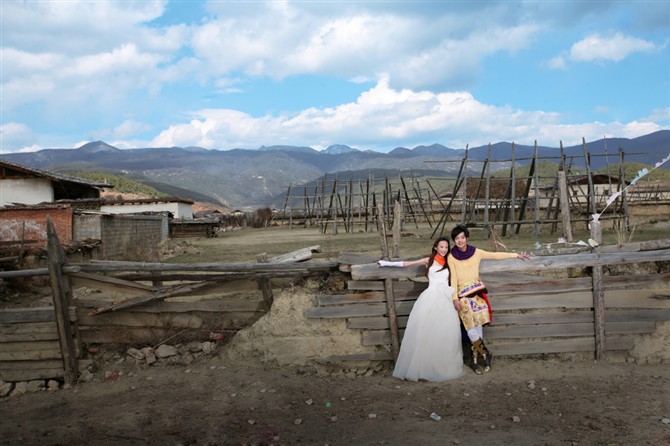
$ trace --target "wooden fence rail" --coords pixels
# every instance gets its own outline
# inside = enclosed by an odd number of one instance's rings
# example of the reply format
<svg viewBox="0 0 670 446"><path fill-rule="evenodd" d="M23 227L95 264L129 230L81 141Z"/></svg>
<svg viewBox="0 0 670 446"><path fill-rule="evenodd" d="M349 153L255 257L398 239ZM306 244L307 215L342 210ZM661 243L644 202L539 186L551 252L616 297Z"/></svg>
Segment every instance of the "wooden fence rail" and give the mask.
<svg viewBox="0 0 670 446"><path fill-rule="evenodd" d="M48 267L21 271L0 271L0 278L10 278L49 275L54 307L0 310L0 380L13 381L52 378L61 378L67 383L75 383L83 362L83 345L104 343L157 345L166 340L203 340L212 335L229 336L265 315L272 304L272 290L306 276L337 271L338 262L307 262L321 247L313 246L268 259L266 263L250 264L182 264L94 261L87 263L67 263L52 223L48 218ZM74 289L92 290L89 294L73 293Z"/></svg>
<svg viewBox="0 0 670 446"><path fill-rule="evenodd" d="M597 359L602 359L606 350L631 350L636 342L633 335L654 332L659 321L670 321L670 273L623 276L601 276L596 284L601 291L602 309L596 309L593 277L555 278L518 274L522 272L555 271L563 274L567 269L603 267L620 264L670 261L670 239L612 247L602 247L596 252L534 257L529 261L482 261L480 271L493 299L493 324L484 330L495 355L523 355L543 353L595 352ZM393 326L388 320L386 282L392 278L398 336L402 339L408 316L418 296L426 287L422 267L408 268L381 268L362 259L362 264L352 264L342 269L351 271L352 280L348 285L349 293L335 296L318 296L318 305L306 312L308 318L346 319L349 328L363 331L363 344L373 348L366 353L344 356L332 356L330 360L377 360L394 358L390 348ZM603 326L600 331L597 326L598 310L602 314Z"/></svg>
<svg viewBox="0 0 670 446"><path fill-rule="evenodd" d="M348 327L361 333L361 353L323 358L332 361L359 360L393 360L394 329L400 342L415 300L427 285L420 268L378 268L373 259L359 254L343 253L338 261L307 261L319 247L311 247L261 262L244 264L173 264L130 262L67 263L59 256L54 232L49 252L49 268L0 272L0 278L50 274L54 300L60 299L55 307L0 310L0 379L9 381L58 377L73 382L84 363L83 345L109 343L155 345L178 336L205 339L213 332L230 336L265 315L272 304L272 291L307 275L340 273L350 275L345 293L316 295L316 306L304 311L305 318L345 319ZM519 273L553 270L562 274L563 270L630 263L670 261L670 239L615 247L600 247L598 252L571 252L565 255L537 255L530 261L482 261L481 272L493 297L494 324L485 330L495 355L520 355L569 352L595 352L600 341L606 351L633 349L638 335L654 333L659 322L670 320L670 273L629 276L604 276L600 279L603 297L603 335L599 335L596 326L592 277L543 277ZM93 292L72 294L74 288Z"/></svg>

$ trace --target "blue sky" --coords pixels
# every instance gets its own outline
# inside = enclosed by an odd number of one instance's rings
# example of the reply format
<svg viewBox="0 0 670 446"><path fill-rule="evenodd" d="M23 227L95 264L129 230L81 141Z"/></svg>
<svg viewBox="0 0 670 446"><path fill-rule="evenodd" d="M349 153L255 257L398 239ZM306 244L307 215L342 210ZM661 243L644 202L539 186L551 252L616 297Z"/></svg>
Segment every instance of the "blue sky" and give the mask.
<svg viewBox="0 0 670 446"><path fill-rule="evenodd" d="M255 149L263 145L295 145L323 149L335 143L379 151L437 143L457 149L502 141L552 146L577 144L606 137L632 138L670 127L670 1L198 1L0 1L0 153L76 147L100 139L119 148L189 146L226 150L237 148Z"/></svg>

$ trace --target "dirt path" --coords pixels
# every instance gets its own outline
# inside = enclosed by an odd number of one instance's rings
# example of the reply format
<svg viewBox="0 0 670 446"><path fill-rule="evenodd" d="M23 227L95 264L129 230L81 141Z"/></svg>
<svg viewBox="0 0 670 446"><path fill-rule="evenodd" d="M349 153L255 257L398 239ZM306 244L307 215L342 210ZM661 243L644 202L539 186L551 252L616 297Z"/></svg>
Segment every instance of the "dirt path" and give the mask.
<svg viewBox="0 0 670 446"><path fill-rule="evenodd" d="M307 366L279 366L252 358L230 359L223 347L219 353L187 366L152 367L130 361L107 363L100 372L121 372L119 379L92 381L67 390L45 391L0 400L2 445L146 445L295 445L396 445L419 444L452 445L669 445L670 441L670 375L667 365L608 364L589 361L571 362L500 359L490 373L480 377L470 373L456 381L443 383L403 382L391 377L389 368L367 375ZM438 420L431 419L431 413L442 417Z"/></svg>

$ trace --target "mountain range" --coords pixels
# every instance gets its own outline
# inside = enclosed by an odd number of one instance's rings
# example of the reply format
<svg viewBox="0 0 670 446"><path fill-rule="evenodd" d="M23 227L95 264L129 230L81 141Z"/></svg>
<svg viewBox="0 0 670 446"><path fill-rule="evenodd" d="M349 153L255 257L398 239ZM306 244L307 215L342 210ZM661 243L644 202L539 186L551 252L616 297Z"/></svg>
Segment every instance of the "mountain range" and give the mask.
<svg viewBox="0 0 670 446"><path fill-rule="evenodd" d="M36 152L3 154L2 158L35 168L62 173L78 171L95 171L127 176L169 194L200 201L206 201L231 208L248 209L283 206L287 186L310 183L317 184L325 176L332 177L336 175L343 180L368 178L372 174L378 179L387 176L396 178L400 175L455 177L467 150L449 148L439 144L410 148L398 147L387 153L354 149L346 145L333 145L322 151L300 146L263 146L256 150L211 150L198 147L185 147L120 149L101 141L88 143L76 149L44 149ZM619 162L619 152L623 151L626 162L637 162L653 165L670 154L670 130L663 130L632 139L610 138L585 143L591 162L591 169L596 170ZM492 170L510 168L513 158L518 165L529 165L534 155L534 146L499 142L490 146ZM469 175L480 175L482 160L487 158L489 147L486 145L467 149ZM575 167L584 167L584 144L562 148ZM538 158L557 163L560 159L560 149L556 147L537 146Z"/></svg>

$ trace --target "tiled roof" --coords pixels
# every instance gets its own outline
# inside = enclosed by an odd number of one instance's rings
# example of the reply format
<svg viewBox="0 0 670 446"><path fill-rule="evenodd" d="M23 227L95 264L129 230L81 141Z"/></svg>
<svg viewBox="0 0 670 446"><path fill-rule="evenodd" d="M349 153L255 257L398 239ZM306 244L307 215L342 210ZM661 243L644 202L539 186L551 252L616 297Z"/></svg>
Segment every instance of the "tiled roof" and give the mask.
<svg viewBox="0 0 670 446"><path fill-rule="evenodd" d="M49 179L55 181L74 183L97 188L112 188L113 185L104 183L100 183L79 178L69 176L53 172L46 171L27 166L14 162L3 159L0 159L0 169L7 168L29 174Z"/></svg>

